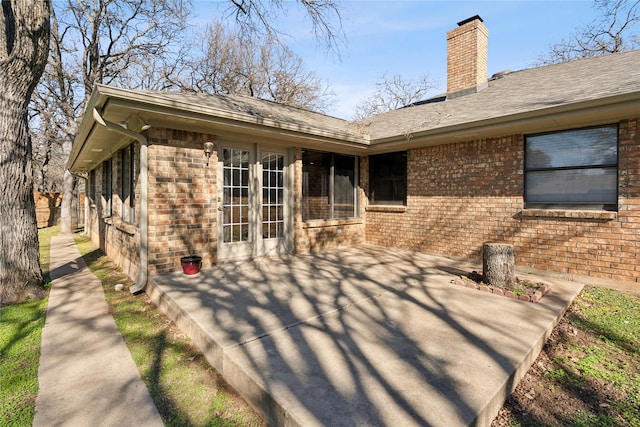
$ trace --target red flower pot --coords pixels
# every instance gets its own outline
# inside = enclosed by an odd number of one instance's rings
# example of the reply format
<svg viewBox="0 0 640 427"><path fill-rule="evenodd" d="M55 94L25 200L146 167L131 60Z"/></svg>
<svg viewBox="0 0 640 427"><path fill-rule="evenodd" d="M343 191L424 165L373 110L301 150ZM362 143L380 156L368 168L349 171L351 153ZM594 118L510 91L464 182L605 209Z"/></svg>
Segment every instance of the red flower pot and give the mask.
<svg viewBox="0 0 640 427"><path fill-rule="evenodd" d="M202 265L202 257L198 256L187 256L181 258L181 264L183 271L184 275L191 275L196 274L199 272Z"/></svg>

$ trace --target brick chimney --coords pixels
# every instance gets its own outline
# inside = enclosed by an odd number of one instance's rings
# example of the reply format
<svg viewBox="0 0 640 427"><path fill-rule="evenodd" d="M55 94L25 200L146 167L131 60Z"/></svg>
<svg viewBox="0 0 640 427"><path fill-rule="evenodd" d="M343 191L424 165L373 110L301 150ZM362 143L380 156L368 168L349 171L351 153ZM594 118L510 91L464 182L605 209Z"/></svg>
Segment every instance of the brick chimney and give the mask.
<svg viewBox="0 0 640 427"><path fill-rule="evenodd" d="M485 88L488 83L488 32L481 17L477 15L458 23L458 27L447 33L447 97L454 97L477 92Z"/></svg>

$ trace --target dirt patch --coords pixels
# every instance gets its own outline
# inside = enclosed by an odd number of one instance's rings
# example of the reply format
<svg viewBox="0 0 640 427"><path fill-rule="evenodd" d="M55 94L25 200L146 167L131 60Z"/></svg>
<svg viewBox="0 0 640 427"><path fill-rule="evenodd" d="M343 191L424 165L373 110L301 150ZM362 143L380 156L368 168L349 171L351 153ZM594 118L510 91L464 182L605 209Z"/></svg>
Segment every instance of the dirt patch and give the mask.
<svg viewBox="0 0 640 427"><path fill-rule="evenodd" d="M515 425L530 426L548 426L571 425L578 420L585 423L581 425L624 425L628 422L616 408L615 402L621 402L628 398L625 393L606 380L580 375L572 374L566 366L584 355L576 353L575 349L596 345L602 342L602 337L595 331L582 329L571 321L571 315L576 308L572 305L552 333L540 354L492 422L491 427L510 427ZM630 353L620 354L620 363L635 366Z"/></svg>

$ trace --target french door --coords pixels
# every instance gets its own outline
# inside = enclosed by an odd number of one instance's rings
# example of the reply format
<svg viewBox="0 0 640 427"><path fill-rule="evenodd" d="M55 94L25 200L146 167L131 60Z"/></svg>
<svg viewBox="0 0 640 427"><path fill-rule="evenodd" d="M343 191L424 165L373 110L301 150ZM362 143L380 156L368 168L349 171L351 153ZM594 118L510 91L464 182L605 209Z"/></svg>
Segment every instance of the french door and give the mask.
<svg viewBox="0 0 640 427"><path fill-rule="evenodd" d="M286 150L249 144L219 144L218 181L218 257L219 261L249 258L290 252L293 238L292 233L290 209L290 177L288 156Z"/></svg>

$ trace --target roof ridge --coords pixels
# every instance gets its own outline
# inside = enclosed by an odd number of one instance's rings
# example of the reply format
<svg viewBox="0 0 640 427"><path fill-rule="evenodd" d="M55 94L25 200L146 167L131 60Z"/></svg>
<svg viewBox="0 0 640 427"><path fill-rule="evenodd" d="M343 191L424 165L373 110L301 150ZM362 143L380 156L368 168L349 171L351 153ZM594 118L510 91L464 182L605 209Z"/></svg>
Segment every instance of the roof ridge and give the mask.
<svg viewBox="0 0 640 427"><path fill-rule="evenodd" d="M631 50L627 50L619 52L606 53L598 55L587 57L574 59L566 61L547 64L535 65L534 66L513 71L510 71L509 74L529 71L534 70L538 70L546 68L566 66L570 64L576 65L577 63L581 63L591 61L601 61L612 56L621 56L627 54L640 54L640 49L635 49Z"/></svg>

